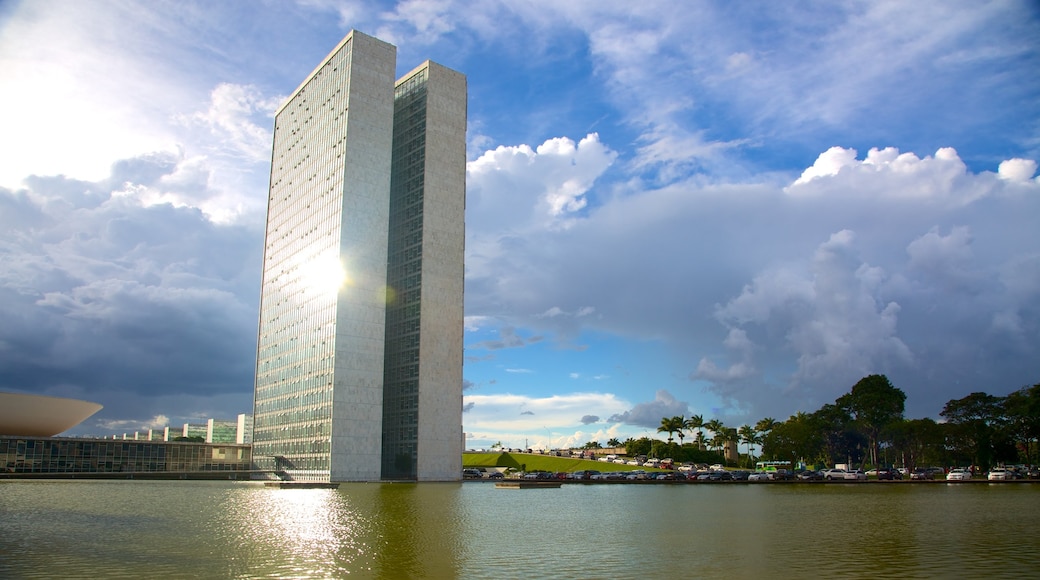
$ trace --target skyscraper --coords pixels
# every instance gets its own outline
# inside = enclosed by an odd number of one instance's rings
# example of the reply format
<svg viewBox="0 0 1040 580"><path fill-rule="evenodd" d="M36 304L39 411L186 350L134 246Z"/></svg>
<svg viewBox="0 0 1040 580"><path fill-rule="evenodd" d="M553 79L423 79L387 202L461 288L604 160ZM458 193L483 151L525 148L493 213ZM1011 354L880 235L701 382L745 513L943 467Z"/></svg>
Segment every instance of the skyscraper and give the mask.
<svg viewBox="0 0 1040 580"><path fill-rule="evenodd" d="M276 113L262 285L254 407L253 456L258 465L300 481L455 480L460 478L463 437L461 423L466 81L462 74L428 61L395 82L396 47L353 30L319 65Z"/></svg>

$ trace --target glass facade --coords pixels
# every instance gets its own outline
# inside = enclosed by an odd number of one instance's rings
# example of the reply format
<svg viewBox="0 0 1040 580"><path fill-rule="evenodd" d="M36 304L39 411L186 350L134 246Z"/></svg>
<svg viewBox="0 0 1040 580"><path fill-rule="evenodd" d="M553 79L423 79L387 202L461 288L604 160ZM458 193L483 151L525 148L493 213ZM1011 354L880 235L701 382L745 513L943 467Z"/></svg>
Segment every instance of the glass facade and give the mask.
<svg viewBox="0 0 1040 580"><path fill-rule="evenodd" d="M348 110L344 91L350 80L351 41L339 48L276 116L266 239L255 396L253 442L258 461L269 459L270 467L313 473L329 472L334 365L335 359L336 293L321 287L323 278L332 286L337 275L344 175L344 155Z"/></svg>
<svg viewBox="0 0 1040 580"><path fill-rule="evenodd" d="M396 48L376 39L352 31L276 113L262 285L254 409L253 454L255 465L301 481L343 481L410 480L459 478L461 457L461 357L465 174L465 77L451 71L455 82L440 89L452 104L434 154L427 150L430 119L431 72L448 70L428 62L395 82ZM425 424L451 424L447 435ZM431 384L424 403L424 383L451 383L451 388ZM438 348L422 347L423 340L439 342ZM434 205L440 210L435 220L427 210ZM425 469L423 459L444 469ZM441 245L428 243L437 236Z"/></svg>
<svg viewBox="0 0 1040 580"><path fill-rule="evenodd" d="M387 306L384 369L382 478L387 479L415 479L417 467L421 306L422 276L423 213L426 140L426 104L428 69L423 68L398 82L395 91L393 150L391 169L389 244L387 279L393 295Z"/></svg>
<svg viewBox="0 0 1040 580"><path fill-rule="evenodd" d="M248 472L251 468L251 453L249 445L220 445L148 441L51 438L0 437L0 471L6 473L29 474L96 474L141 473L176 476L182 474L204 472Z"/></svg>

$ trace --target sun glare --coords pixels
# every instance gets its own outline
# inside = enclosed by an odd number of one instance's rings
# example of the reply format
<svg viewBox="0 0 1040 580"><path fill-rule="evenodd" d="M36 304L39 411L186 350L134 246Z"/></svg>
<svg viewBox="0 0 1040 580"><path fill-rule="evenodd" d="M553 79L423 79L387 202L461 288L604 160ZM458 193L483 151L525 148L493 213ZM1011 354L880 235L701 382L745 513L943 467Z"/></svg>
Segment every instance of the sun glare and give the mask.
<svg viewBox="0 0 1040 580"><path fill-rule="evenodd" d="M350 283L346 270L340 260L335 256L326 256L312 260L301 268L301 280L307 289L321 293L336 293L342 288Z"/></svg>

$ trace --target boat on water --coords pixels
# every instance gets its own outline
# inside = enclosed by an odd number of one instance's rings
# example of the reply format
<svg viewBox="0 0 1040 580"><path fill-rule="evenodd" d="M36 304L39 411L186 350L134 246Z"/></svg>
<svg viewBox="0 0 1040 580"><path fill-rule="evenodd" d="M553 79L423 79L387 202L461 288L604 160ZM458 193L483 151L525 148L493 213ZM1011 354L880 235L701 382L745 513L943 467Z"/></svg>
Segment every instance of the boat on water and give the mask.
<svg viewBox="0 0 1040 580"><path fill-rule="evenodd" d="M527 480L507 480L494 483L496 488L513 489L529 489L552 488L559 488L563 485L561 481L547 481L541 480L537 481Z"/></svg>

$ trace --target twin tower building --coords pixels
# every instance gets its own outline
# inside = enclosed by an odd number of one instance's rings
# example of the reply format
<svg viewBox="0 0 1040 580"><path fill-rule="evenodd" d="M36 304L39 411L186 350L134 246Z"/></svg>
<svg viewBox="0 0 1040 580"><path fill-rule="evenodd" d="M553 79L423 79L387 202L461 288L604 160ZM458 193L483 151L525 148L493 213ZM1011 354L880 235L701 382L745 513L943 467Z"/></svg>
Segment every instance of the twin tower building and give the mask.
<svg viewBox="0 0 1040 580"><path fill-rule="evenodd" d="M396 47L353 30L316 68L276 113L263 267L254 405L253 457L257 466L287 479L318 482L403 480L440 481L460 479L464 436L461 423L467 92L466 76L429 61L395 81Z"/></svg>

